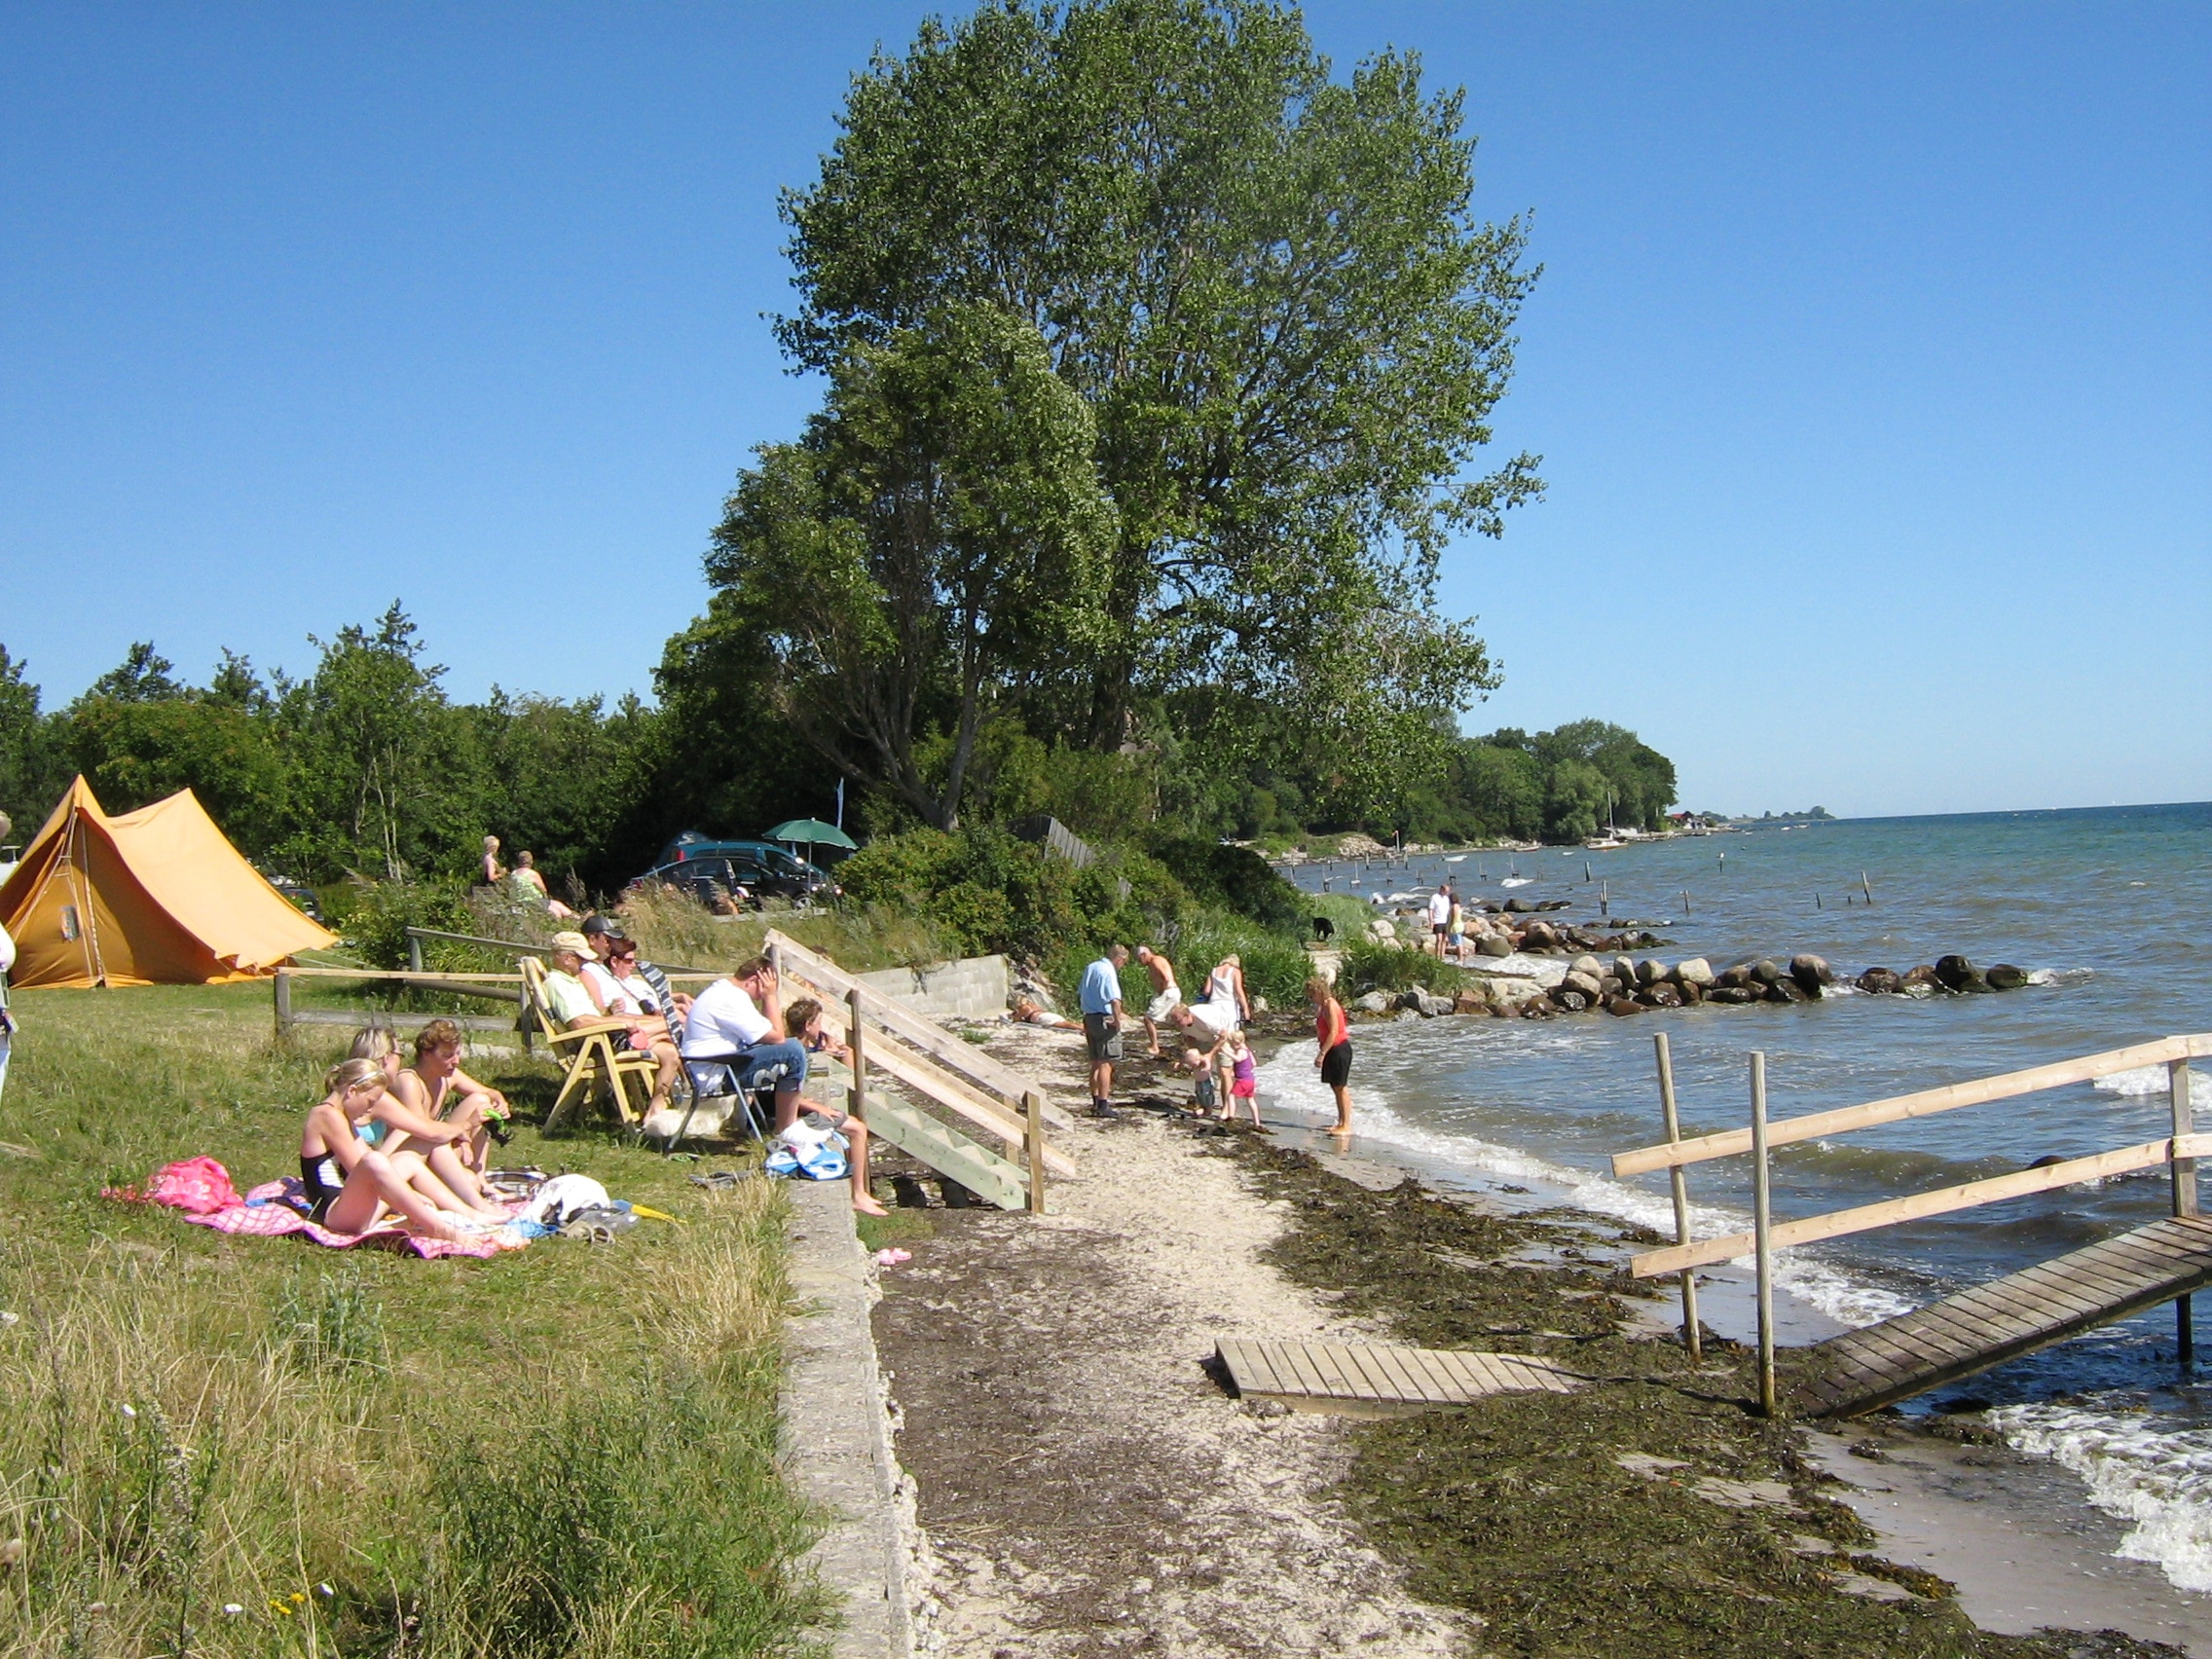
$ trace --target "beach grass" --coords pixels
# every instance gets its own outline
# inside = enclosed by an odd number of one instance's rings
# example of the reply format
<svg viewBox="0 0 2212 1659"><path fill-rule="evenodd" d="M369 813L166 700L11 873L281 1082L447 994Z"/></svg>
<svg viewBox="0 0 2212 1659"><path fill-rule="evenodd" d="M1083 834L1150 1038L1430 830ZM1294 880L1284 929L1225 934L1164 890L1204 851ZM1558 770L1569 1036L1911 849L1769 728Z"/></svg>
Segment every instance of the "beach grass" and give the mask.
<svg viewBox="0 0 2212 1659"><path fill-rule="evenodd" d="M1626 1299L1655 1294L1588 1259L1594 1250L1648 1235L1580 1211L1499 1217L1427 1193L1410 1179L1393 1191L1371 1192L1254 1134L1223 1141L1263 1197L1284 1202L1289 1228L1268 1254L1285 1275L1325 1295L1342 1314L1378 1321L1396 1339L1419 1346L1543 1354L1589 1380L1571 1394L1513 1394L1358 1427L1343 1496L1375 1544L1406 1567L1414 1594L1480 1616L1483 1653L1508 1659L1773 1659L1779 1655L1855 1659L2156 1659L2175 1651L2111 1632L2003 1636L1977 1629L1933 1574L1882 1562L1859 1517L1822 1493L1820 1473L1799 1455L1789 1426L1757 1418L1752 1356L1709 1336L1703 1365L1692 1367L1679 1344L1625 1335ZM1915 1592L1893 1602L1863 1595L1869 1578Z"/></svg>
<svg viewBox="0 0 2212 1659"><path fill-rule="evenodd" d="M674 1656L798 1652L824 1596L795 1567L816 1523L781 1483L774 1456L787 1218L780 1189L760 1181L710 1196L673 1163L596 1130L543 1142L526 1125L498 1161L577 1170L682 1219L645 1223L608 1247L552 1239L494 1259L425 1262L385 1250L322 1251L294 1238L224 1236L161 1209L100 1197L171 1160L204 1153L223 1162L240 1188L295 1170L301 1120L347 1033L324 1026L275 1039L266 985L16 993L21 1031L0 1114L0 1647L28 1656L80 1654ZM511 1050L466 1060L534 1118L551 1101L557 1074Z"/></svg>

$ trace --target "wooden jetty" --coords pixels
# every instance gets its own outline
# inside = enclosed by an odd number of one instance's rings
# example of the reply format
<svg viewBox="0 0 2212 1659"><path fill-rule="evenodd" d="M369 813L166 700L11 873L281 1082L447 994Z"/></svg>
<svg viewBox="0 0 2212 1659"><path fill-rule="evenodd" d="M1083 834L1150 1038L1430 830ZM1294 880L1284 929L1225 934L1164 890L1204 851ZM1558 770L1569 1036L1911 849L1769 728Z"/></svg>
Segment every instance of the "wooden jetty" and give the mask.
<svg viewBox="0 0 2212 1659"><path fill-rule="evenodd" d="M1771 1309L1772 1256L1781 1247L1873 1230L2163 1164L2170 1170L2170 1217L1812 1347L1790 1391L1789 1405L1812 1416L1852 1416L1954 1382L2097 1326L2175 1301L2178 1356L2185 1366L2194 1359L2191 1294L2212 1283L2212 1224L2198 1215L2195 1159L2212 1153L2212 1135L2194 1133L2191 1100L2191 1060L2212 1055L2212 1035L2187 1035L1771 1124L1767 1121L1764 1054L1751 1055L1751 1122L1749 1128L1679 1139L1667 1039L1658 1038L1658 1065L1667 1141L1615 1156L1616 1176L1667 1167L1673 1176L1677 1243L1633 1257L1634 1276L1681 1275L1686 1340L1697 1341L1693 1270L1751 1254L1756 1261L1761 1404L1771 1416L1778 1410ZM2166 1137L1927 1193L1777 1224L1768 1214L1768 1162L1771 1147L1987 1103L2158 1064L2168 1071L2172 1132ZM1754 1161L1753 1231L1699 1240L1690 1236L1680 1171L1690 1163L1749 1153Z"/></svg>
<svg viewBox="0 0 2212 1659"><path fill-rule="evenodd" d="M1580 1378L1540 1357L1471 1350L1432 1349L1394 1345L1346 1345L1313 1341L1256 1341L1222 1339L1215 1353L1241 1397L1272 1399L1302 1411L1371 1417L1395 1416L1506 1392L1567 1392L1580 1384Z"/></svg>
<svg viewBox="0 0 2212 1659"><path fill-rule="evenodd" d="M2212 1284L2212 1221L2193 1216L2168 1219L2096 1243L1984 1285L1975 1286L1890 1320L1828 1340L1809 1350L1806 1376L1789 1390L1789 1403L1802 1415L1848 1418L1880 1408L2064 1340L2099 1324L2128 1316Z"/></svg>

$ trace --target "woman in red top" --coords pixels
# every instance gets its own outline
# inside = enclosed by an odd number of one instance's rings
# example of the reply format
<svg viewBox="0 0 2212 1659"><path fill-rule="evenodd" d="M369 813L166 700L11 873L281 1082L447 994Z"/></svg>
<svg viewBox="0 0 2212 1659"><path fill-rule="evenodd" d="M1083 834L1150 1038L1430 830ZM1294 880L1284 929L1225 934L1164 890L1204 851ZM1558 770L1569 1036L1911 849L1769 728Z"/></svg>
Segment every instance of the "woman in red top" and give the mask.
<svg viewBox="0 0 2212 1659"><path fill-rule="evenodd" d="M1346 1014L1327 980L1317 977L1309 979L1305 989L1316 1014L1316 1064L1322 1082L1334 1092L1339 1119L1330 1133L1348 1134L1351 1128L1351 1108L1347 1086L1352 1054Z"/></svg>

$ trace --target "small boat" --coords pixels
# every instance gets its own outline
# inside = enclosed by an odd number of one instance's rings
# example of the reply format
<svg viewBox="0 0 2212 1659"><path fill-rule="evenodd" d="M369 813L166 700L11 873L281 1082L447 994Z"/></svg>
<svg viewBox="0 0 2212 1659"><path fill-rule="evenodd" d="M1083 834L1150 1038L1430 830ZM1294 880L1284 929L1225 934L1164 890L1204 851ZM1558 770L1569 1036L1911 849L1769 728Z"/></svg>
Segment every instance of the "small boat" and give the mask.
<svg viewBox="0 0 2212 1659"><path fill-rule="evenodd" d="M1510 876L1501 880L1499 886L1507 888L1513 888L1532 884L1533 878Z"/></svg>
<svg viewBox="0 0 2212 1659"><path fill-rule="evenodd" d="M1589 850L1615 850L1623 847L1626 843L1619 839L1610 837L1593 837L1585 840L1583 847Z"/></svg>
<svg viewBox="0 0 2212 1659"><path fill-rule="evenodd" d="M1466 855L1454 855L1446 857L1445 862L1449 864L1456 864L1464 862Z"/></svg>

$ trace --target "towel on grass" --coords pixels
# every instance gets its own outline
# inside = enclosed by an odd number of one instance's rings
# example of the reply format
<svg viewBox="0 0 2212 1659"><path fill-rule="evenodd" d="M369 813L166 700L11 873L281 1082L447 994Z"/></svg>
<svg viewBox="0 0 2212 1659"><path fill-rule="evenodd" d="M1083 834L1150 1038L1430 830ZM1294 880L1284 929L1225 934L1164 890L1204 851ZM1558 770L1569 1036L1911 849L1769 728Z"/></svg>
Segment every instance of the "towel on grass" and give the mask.
<svg viewBox="0 0 2212 1659"><path fill-rule="evenodd" d="M272 1236L300 1233L317 1245L344 1249L365 1242L397 1249L430 1260L448 1256L490 1257L527 1243L527 1236L496 1234L470 1235L455 1242L417 1236L393 1220L354 1235L334 1232L310 1220L300 1178L288 1177L256 1186L240 1199L222 1165L211 1159L199 1158L165 1166L141 1188L109 1188L102 1195L121 1201L158 1204L182 1210L186 1221L227 1234Z"/></svg>

